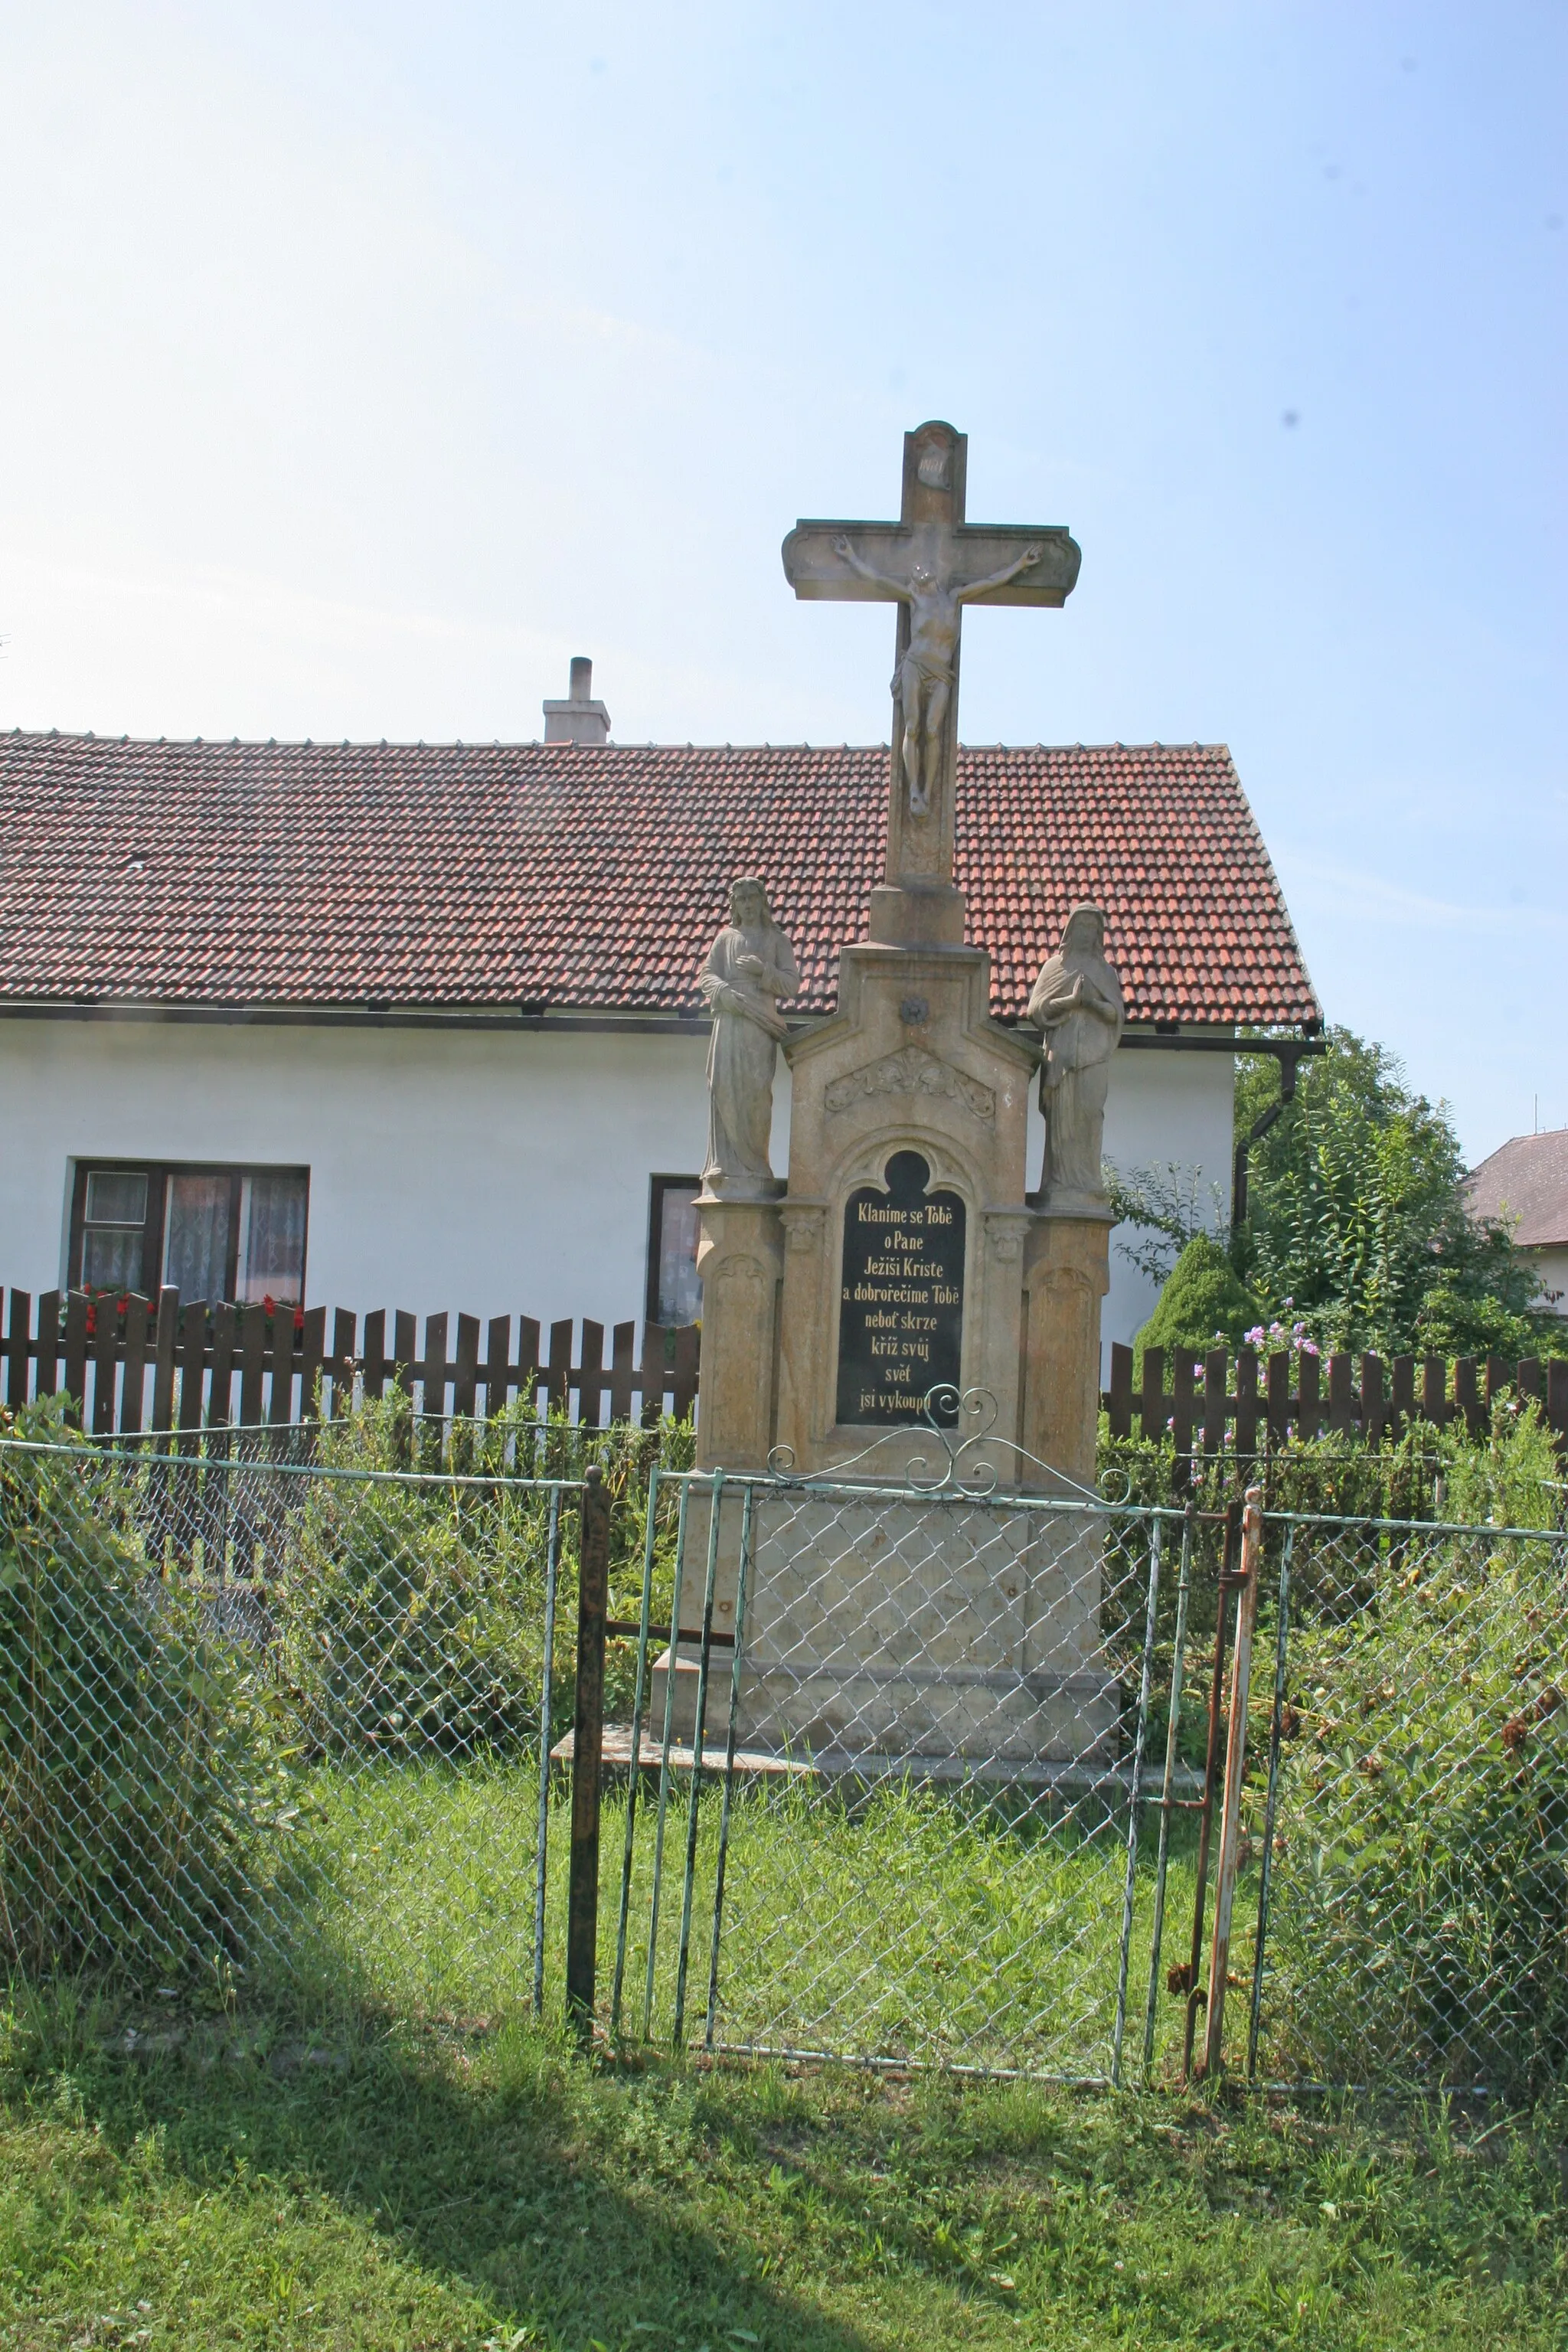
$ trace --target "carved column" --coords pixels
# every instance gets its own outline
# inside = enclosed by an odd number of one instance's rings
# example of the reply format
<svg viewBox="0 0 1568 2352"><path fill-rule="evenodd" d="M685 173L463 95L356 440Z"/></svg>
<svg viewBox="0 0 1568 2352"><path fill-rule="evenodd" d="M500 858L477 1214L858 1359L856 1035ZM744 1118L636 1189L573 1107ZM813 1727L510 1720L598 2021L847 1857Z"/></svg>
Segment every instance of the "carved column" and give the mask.
<svg viewBox="0 0 1568 2352"><path fill-rule="evenodd" d="M1033 1215L1025 1248L1024 1392L1020 1435L1025 1449L1081 1487L1094 1486L1100 1397L1100 1306L1109 1286L1109 1238L1113 1218L1109 1208L1102 1212L1068 1215L1047 1213Z"/></svg>
<svg viewBox="0 0 1568 2352"><path fill-rule="evenodd" d="M723 1201L700 1197L697 1268L703 1286L701 1356L697 1437L698 1468L764 1469L773 1439L777 1293L784 1261L780 1208L774 1202Z"/></svg>
<svg viewBox="0 0 1568 2352"><path fill-rule="evenodd" d="M775 1443L789 1448L788 1461L797 1468L816 1464L816 1420L820 1418L820 1394L826 1355L826 1334L832 1328L832 1283L836 1277L830 1265L827 1204L822 1199L785 1199L780 1211L784 1240L784 1263L780 1306L779 1358Z"/></svg>

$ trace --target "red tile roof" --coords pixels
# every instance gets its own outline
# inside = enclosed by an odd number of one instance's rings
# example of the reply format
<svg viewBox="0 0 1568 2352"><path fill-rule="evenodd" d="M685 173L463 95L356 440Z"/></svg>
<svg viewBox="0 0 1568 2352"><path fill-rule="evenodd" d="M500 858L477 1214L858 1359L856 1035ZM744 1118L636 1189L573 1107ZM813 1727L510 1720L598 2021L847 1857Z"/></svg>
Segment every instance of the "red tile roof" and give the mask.
<svg viewBox="0 0 1568 2352"><path fill-rule="evenodd" d="M831 1008L837 949L864 935L864 900L880 869L885 824L886 749L158 743L16 732L0 739L0 997L34 1000L126 999L202 1004L490 1006L690 1011L695 974L739 872L764 877L804 974L798 1011ZM1074 900L1100 901L1133 1021L1292 1024L1321 1015L1267 852L1224 746L965 749L960 752L956 877L969 895L970 937L992 951L994 1012L1015 1018Z"/></svg>
<svg viewBox="0 0 1568 2352"><path fill-rule="evenodd" d="M1522 1246L1549 1247L1568 1244L1568 1128L1511 1139L1479 1165L1468 1180L1467 1191L1472 1213L1479 1217L1499 1219L1512 1227L1514 1242Z"/></svg>

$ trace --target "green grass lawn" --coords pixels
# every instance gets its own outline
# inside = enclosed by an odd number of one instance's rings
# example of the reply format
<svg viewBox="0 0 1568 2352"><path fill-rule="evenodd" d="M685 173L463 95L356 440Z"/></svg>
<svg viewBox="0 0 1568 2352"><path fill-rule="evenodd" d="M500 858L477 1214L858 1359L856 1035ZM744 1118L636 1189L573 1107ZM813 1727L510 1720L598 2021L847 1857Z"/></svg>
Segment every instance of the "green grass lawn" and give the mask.
<svg viewBox="0 0 1568 2352"><path fill-rule="evenodd" d="M1007 1823L947 1795L893 1786L858 1803L798 1783L741 1787L731 1827L715 2034L722 2044L1031 2071L1075 2080L1110 2073L1126 1857L1124 1823L1102 1816L1093 1835L1077 1820ZM500 2016L526 2006L531 1992L538 1780L528 1766L419 1762L317 1773L293 1858L266 1892L274 1954L293 1995L302 1981L402 2012ZM650 2032L668 2042L673 2021L689 1801L684 1779L673 1790L666 1826ZM721 1798L711 1783L701 1796L693 1880L686 2038L703 2038ZM626 1960L624 2026L640 2035L646 1991L658 1808L651 1779L638 1809ZM1172 1862L1154 2051L1155 2075L1168 2074L1179 2057L1184 2006L1163 1990L1163 1968L1187 1955L1194 1882L1189 1852ZM1140 1866L1130 1958L1125 2053L1129 2079L1140 2073L1151 1950L1153 1879L1152 1824ZM601 1832L601 1950L607 2006L625 1848L625 1790L607 1797ZM563 1983L570 1814L563 1790L551 1810L545 1983ZM1235 1948L1249 1966L1256 1881L1239 1889ZM1247 1998L1232 1996L1229 2041L1245 2049Z"/></svg>
<svg viewBox="0 0 1568 2352"><path fill-rule="evenodd" d="M199 2015L180 2001L98 2011L16 2000L0 2041L0 2344L6 2347L360 2347L405 2352L760 2346L784 2352L984 2346L1205 2347L1559 2352L1568 2342L1563 2120L1462 2119L1438 2109L1374 2123L1307 2106L1230 2105L754 2067L586 2066L526 2022L396 2025L373 2012Z"/></svg>

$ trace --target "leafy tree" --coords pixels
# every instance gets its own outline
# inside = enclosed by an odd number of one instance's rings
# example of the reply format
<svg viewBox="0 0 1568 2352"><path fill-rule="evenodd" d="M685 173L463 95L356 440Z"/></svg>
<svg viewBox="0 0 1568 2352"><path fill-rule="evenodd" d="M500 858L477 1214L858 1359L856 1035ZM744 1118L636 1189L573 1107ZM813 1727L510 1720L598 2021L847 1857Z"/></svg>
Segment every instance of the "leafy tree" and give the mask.
<svg viewBox="0 0 1568 2352"><path fill-rule="evenodd" d="M1526 1355L1563 1339L1560 1323L1531 1305L1538 1288L1534 1270L1500 1224L1472 1220L1463 1200L1464 1160L1447 1108L1410 1091L1399 1062L1384 1049L1338 1028L1329 1031L1327 1055L1300 1064L1295 1098L1251 1150L1247 1224L1231 1240L1238 1274L1262 1299L1302 1320L1321 1347L1355 1351ZM1279 1095L1279 1077L1272 1058L1259 1056L1238 1066L1236 1115L1239 1136Z"/></svg>
<svg viewBox="0 0 1568 2352"><path fill-rule="evenodd" d="M1228 1233L1228 1199L1218 1184L1204 1182L1201 1171L1186 1168L1174 1161L1119 1171L1109 1160L1102 1168L1106 1190L1117 1224L1115 1249L1149 1279L1163 1285L1187 1244L1199 1234L1215 1234L1223 1243Z"/></svg>

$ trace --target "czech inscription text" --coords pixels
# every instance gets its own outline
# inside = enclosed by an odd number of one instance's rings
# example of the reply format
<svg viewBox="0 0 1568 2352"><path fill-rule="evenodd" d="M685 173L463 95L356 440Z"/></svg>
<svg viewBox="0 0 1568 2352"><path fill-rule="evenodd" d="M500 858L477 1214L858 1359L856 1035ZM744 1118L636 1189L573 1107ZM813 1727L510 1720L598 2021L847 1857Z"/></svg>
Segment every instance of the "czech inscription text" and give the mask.
<svg viewBox="0 0 1568 2352"><path fill-rule="evenodd" d="M926 1393L935 1385L960 1385L966 1214L964 1202L953 1192L927 1192L931 1171L920 1153L904 1150L890 1157L885 1173L887 1189L862 1187L846 1204L842 1262L837 1415L839 1423L892 1423L920 1415Z"/></svg>

